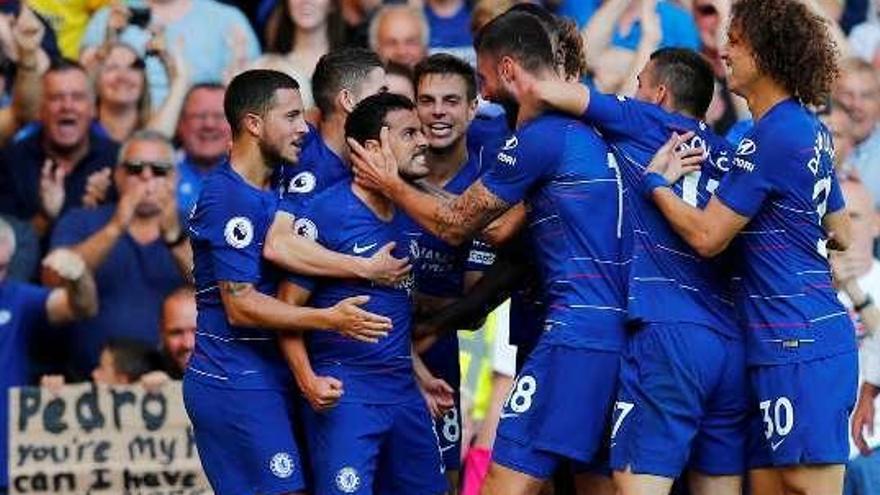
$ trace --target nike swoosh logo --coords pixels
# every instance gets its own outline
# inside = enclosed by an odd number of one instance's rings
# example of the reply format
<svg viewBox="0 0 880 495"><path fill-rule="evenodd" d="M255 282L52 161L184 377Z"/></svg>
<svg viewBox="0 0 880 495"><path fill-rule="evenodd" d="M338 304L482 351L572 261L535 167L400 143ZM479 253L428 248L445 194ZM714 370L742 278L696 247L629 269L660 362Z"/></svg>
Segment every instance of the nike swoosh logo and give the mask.
<svg viewBox="0 0 880 495"><path fill-rule="evenodd" d="M501 412L500 419L503 419L517 417L520 415L517 413L502 413Z"/></svg>
<svg viewBox="0 0 880 495"><path fill-rule="evenodd" d="M776 451L781 444L785 441L785 438L783 438L778 441L779 442L771 442L770 446L773 451Z"/></svg>
<svg viewBox="0 0 880 495"><path fill-rule="evenodd" d="M364 253L375 247L378 243L373 243L366 246L361 247L356 244L358 243L356 243L353 248L354 253L359 255Z"/></svg>
<svg viewBox="0 0 880 495"><path fill-rule="evenodd" d="M441 452L445 452L455 447L455 445L448 445L450 446L442 447L440 449Z"/></svg>

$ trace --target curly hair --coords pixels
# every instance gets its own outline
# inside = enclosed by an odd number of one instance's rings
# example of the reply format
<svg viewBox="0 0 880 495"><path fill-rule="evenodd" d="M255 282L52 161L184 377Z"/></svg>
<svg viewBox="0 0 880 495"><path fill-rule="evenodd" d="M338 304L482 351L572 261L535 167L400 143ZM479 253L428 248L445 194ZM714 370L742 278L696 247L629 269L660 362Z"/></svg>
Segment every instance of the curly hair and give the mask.
<svg viewBox="0 0 880 495"><path fill-rule="evenodd" d="M799 0L737 0L732 7L731 30L737 30L751 49L759 71L783 86L789 93L806 104L817 106L825 102L839 73L838 60L838 50L825 20L813 13Z"/></svg>

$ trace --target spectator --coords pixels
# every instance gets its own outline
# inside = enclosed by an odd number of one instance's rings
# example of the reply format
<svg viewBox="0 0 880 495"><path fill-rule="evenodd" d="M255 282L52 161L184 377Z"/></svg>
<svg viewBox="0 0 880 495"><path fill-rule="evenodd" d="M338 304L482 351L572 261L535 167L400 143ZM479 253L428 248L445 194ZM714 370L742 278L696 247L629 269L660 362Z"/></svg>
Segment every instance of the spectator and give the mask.
<svg viewBox="0 0 880 495"><path fill-rule="evenodd" d="M412 68L427 55L427 48L429 37L429 28L423 12L415 7L404 5L388 5L381 8L371 21L369 33L370 46L380 57L384 63L393 62Z"/></svg>
<svg viewBox="0 0 880 495"><path fill-rule="evenodd" d="M371 20L382 5L383 0L341 0L342 15L346 25L346 38L349 46L368 47L368 30Z"/></svg>
<svg viewBox="0 0 880 495"><path fill-rule="evenodd" d="M880 80L873 66L859 59L848 59L842 64L841 73L834 90L834 100L840 102L850 115L852 136L855 143L855 147L851 156L851 163L875 199L880 198L880 146L880 129L877 124L880 117ZM880 203L875 203L875 207L880 207Z"/></svg>
<svg viewBox="0 0 880 495"><path fill-rule="evenodd" d="M193 87L187 95L178 126L177 135L181 145L177 162L178 167L177 200L181 217L186 218L194 205L201 190L201 184L205 175L226 159L231 139L231 131L224 114L223 103L225 88L217 84L201 84Z"/></svg>
<svg viewBox="0 0 880 495"><path fill-rule="evenodd" d="M150 16L150 26L162 26L166 39L171 46L181 45L182 59L189 69L192 83L222 82L228 69L240 66L259 55L259 43L245 16L235 8L210 0L148 0ZM133 24L131 12L120 2L111 7L106 7L98 11L90 21L83 39L80 59L93 57L96 49L106 41L121 41L135 48L141 56L146 55L147 45L152 36L147 27ZM169 83L161 62L153 57L147 57L146 62L147 73L154 105L163 102L168 91Z"/></svg>
<svg viewBox="0 0 880 495"><path fill-rule="evenodd" d="M107 53L98 70L96 79L97 107L97 119L110 138L117 142L122 142L136 130L146 126L152 111L147 84L144 62L133 48L121 43L106 46Z"/></svg>
<svg viewBox="0 0 880 495"><path fill-rule="evenodd" d="M415 101L415 90L413 78L413 72L411 68L392 62L388 62L385 67L388 92L402 95L408 97L411 101Z"/></svg>
<svg viewBox="0 0 880 495"><path fill-rule="evenodd" d="M96 273L97 286L102 303L98 315L72 328L70 368L75 378L83 379L97 365L101 347L109 338L124 338L138 340L157 349L160 306L166 295L183 283L192 266L192 254L179 220L174 192L174 151L167 139L153 131L138 131L123 145L113 179L120 196L118 204L89 209L75 209L61 219L52 236L51 246L69 246L83 257L88 267Z"/></svg>
<svg viewBox="0 0 880 495"><path fill-rule="evenodd" d="M116 386L121 385L128 385L136 383L146 374L156 370L156 358L155 351L141 342L135 340L121 339L111 339L102 346L98 365L92 370L91 377L93 382L100 385Z"/></svg>
<svg viewBox="0 0 880 495"><path fill-rule="evenodd" d="M97 309L97 302L94 282L82 259L69 250L58 250L50 254L42 264L63 280L63 287L51 289L8 280L6 269L16 249L16 241L12 228L0 218L0 332L4 336L0 341L0 358L3 364L3 371L0 375L0 422L4 427L0 433L0 493L6 493L8 482L7 464L8 448L7 434L9 422L8 391L10 387L27 385L29 376L28 351L35 334L47 324L56 325L94 314Z"/></svg>
<svg viewBox="0 0 880 495"><path fill-rule="evenodd" d="M336 50L345 45L345 26L341 13L339 0L281 0L275 8L266 30L266 50L272 53L281 54L297 73L307 77L298 80L301 86L308 86L311 76L320 57L332 50Z"/></svg>
<svg viewBox="0 0 880 495"><path fill-rule="evenodd" d="M197 324L197 310L194 287L187 285L177 289L165 299L162 305L161 322L161 346L162 368L172 379L181 380L194 347Z"/></svg>
<svg viewBox="0 0 880 495"><path fill-rule="evenodd" d="M854 171L850 161L854 146L854 142L852 132L852 122L849 115L842 106L836 103L832 103L827 110L821 117L822 121L828 128L832 135L832 139L834 144L834 164L836 169L845 173L849 173Z"/></svg>
<svg viewBox="0 0 880 495"><path fill-rule="evenodd" d="M39 18L29 9L22 9L14 21L4 15L0 15L0 50L7 60L0 66L0 107L0 143L5 143L22 126L38 118L40 95L40 78L49 66L49 54L43 46L46 39L46 29ZM9 101L7 81L12 79L11 74L13 66L15 74L11 101Z"/></svg>
<svg viewBox="0 0 880 495"><path fill-rule="evenodd" d="M50 68L43 78L43 96L40 108L40 125L34 133L0 150L0 212L8 213L33 222L35 229L41 237L45 235L61 213L84 204L89 177L103 175L114 162L118 146L89 126L95 115L95 95L84 68L74 63L62 62Z"/></svg>
<svg viewBox="0 0 880 495"><path fill-rule="evenodd" d="M476 55L473 49L473 38L470 30L471 16L471 9L466 0L426 0L424 6L424 14L428 24L430 33L428 45L432 52L443 52L453 54L475 65Z"/></svg>
<svg viewBox="0 0 880 495"><path fill-rule="evenodd" d="M864 456L869 454L880 445L880 437L874 435L877 418L875 414L875 400L880 384L880 314L880 310L874 303L880 296L880 262L872 254L873 245L880 231L873 209L873 200L868 189L858 180L848 178L841 181L841 188L852 224L852 242L849 249L842 253L832 253L831 266L840 299L851 312L859 336L860 372L862 383L858 402L852 417L852 440ZM844 494L877 494L880 489L880 465L876 454L870 457L860 457L852 460L847 467ZM864 434L866 426L870 433L865 439Z"/></svg>
<svg viewBox="0 0 880 495"><path fill-rule="evenodd" d="M584 30L585 43L587 47L587 64L596 77L597 86L605 92L618 92L621 86L632 80L647 58L655 49L666 47L681 47L700 50L700 39L696 26L689 13L673 2L653 0L606 0L592 17ZM638 54L643 60L636 60Z"/></svg>

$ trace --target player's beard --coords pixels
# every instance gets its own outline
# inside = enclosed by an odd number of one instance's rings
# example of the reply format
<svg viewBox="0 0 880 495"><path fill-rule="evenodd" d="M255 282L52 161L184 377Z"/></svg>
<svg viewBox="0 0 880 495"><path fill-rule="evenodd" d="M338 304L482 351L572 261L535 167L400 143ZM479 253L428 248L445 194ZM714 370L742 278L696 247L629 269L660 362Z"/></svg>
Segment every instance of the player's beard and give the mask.
<svg viewBox="0 0 880 495"><path fill-rule="evenodd" d="M265 166L270 169L275 169L280 166L294 164L292 161L286 158L280 153L276 147L269 143L264 141L259 141L258 144Z"/></svg>

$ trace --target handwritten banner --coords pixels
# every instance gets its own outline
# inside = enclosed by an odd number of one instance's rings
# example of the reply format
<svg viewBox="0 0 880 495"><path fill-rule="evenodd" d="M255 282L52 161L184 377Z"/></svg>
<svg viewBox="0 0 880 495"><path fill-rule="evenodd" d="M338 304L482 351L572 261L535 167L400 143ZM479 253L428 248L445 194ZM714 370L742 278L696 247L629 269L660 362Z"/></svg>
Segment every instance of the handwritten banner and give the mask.
<svg viewBox="0 0 880 495"><path fill-rule="evenodd" d="M188 418L183 407L180 382L170 382L156 392L147 392L141 386L121 387L106 387L84 384L66 386L57 394L38 388L15 388L10 390L9 453L9 494L210 495L212 491L202 471Z"/></svg>

